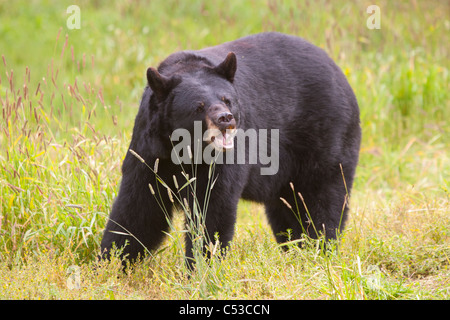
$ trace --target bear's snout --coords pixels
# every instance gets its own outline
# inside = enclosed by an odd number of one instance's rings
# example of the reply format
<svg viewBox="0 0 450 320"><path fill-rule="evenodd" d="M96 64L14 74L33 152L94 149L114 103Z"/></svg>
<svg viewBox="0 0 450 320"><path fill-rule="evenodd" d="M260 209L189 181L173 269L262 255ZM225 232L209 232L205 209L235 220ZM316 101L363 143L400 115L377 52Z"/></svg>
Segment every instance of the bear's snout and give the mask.
<svg viewBox="0 0 450 320"><path fill-rule="evenodd" d="M219 105L215 105L211 106L210 111L208 116L212 121L215 127L216 127L221 131L236 129L236 121L233 115L228 108L220 104Z"/></svg>
<svg viewBox="0 0 450 320"><path fill-rule="evenodd" d="M236 122L233 115L229 112L226 112L219 114L216 122L221 130L231 129L235 129L236 125Z"/></svg>

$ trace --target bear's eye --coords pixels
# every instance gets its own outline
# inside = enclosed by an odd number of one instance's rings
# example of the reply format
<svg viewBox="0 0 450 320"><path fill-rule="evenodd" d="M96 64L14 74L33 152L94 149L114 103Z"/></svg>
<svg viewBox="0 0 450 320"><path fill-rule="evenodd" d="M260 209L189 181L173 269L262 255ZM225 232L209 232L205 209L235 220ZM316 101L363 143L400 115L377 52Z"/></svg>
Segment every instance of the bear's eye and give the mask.
<svg viewBox="0 0 450 320"><path fill-rule="evenodd" d="M196 112L199 113L200 113L204 111L204 106L205 106L203 102L202 102L198 104L197 103Z"/></svg>
<svg viewBox="0 0 450 320"><path fill-rule="evenodd" d="M229 101L226 97L222 97L222 101L229 107L231 104L230 99Z"/></svg>

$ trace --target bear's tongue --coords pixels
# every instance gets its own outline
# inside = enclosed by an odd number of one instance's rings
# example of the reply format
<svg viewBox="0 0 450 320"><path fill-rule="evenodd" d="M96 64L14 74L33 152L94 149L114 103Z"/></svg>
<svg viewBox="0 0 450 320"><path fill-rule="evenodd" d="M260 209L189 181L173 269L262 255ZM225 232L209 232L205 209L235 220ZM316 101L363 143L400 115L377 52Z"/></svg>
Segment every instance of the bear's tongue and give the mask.
<svg viewBox="0 0 450 320"><path fill-rule="evenodd" d="M229 134L225 133L221 136L223 136L223 146L225 149L232 148L234 146L234 142L232 137Z"/></svg>
<svg viewBox="0 0 450 320"><path fill-rule="evenodd" d="M234 144L233 137L229 134L225 132L226 133L222 133L221 138L220 140L220 136L214 137L216 138L212 141L220 148L227 149L230 149L234 147Z"/></svg>

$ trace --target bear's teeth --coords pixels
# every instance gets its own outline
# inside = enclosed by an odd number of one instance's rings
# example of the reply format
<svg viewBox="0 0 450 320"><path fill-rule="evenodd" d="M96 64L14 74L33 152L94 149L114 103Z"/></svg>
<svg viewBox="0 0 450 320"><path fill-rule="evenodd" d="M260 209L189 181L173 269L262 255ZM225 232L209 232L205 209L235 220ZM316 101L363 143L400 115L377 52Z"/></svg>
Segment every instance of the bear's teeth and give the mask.
<svg viewBox="0 0 450 320"><path fill-rule="evenodd" d="M233 135L226 133L222 133L222 135L218 137L216 136L212 136L210 141L215 144L216 148L220 150L225 149L230 149L234 148L234 144Z"/></svg>
<svg viewBox="0 0 450 320"><path fill-rule="evenodd" d="M226 133L223 136L223 147L227 149L230 148L232 148L234 145L233 137L230 135Z"/></svg>

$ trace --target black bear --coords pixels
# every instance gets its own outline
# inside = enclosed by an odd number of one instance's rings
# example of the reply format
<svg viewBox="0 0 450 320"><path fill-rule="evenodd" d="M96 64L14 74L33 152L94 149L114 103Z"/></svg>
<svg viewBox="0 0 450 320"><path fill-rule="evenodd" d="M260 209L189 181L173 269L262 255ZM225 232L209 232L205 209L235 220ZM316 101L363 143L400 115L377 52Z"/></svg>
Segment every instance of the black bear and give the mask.
<svg viewBox="0 0 450 320"><path fill-rule="evenodd" d="M218 236L222 248L226 248L233 238L238 202L241 198L263 203L269 223L278 242L299 238L305 232L315 239L323 233L326 239L334 239L343 227L347 216L347 198L350 192L358 160L361 136L358 104L354 94L343 73L323 50L298 37L271 32L253 35L197 51L183 51L172 54L156 68L147 69L148 85L145 89L136 119L129 149L122 166L122 178L119 193L113 205L101 244L103 255L107 257L114 243L119 248L127 243L122 253L132 260L140 254L156 249L163 239L171 217L173 204L161 181L176 191L175 179L181 184L187 182L180 165L187 155L195 164L198 205L208 196L205 222L207 236L211 239ZM207 185L211 178L209 153L223 160L215 165L215 184L208 195ZM188 233L186 237L186 257L192 257L192 240ZM177 142L182 135L184 146L189 145L187 152L182 152ZM201 145L185 137L187 133L201 138ZM159 181L151 169L156 161ZM148 186L159 191L159 195L152 195ZM299 205L294 206L294 195ZM188 205L193 206L192 195ZM290 210L286 202L294 207Z"/></svg>

